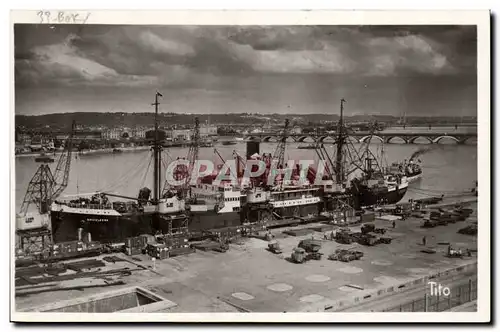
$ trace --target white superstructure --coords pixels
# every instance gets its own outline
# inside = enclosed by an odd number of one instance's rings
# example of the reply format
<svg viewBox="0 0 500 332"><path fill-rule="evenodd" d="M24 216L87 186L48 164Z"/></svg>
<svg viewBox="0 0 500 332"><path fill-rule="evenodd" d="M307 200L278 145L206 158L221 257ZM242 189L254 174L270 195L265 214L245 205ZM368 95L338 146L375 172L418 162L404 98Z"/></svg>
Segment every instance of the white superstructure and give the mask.
<svg viewBox="0 0 500 332"><path fill-rule="evenodd" d="M238 187L230 184L224 184L218 185L200 183L191 187L191 196L196 200L194 204L190 204L191 211L207 211L213 209L218 213L238 212L241 208L242 204L241 203L242 197L246 197L245 196ZM203 209L203 205L207 207Z"/></svg>

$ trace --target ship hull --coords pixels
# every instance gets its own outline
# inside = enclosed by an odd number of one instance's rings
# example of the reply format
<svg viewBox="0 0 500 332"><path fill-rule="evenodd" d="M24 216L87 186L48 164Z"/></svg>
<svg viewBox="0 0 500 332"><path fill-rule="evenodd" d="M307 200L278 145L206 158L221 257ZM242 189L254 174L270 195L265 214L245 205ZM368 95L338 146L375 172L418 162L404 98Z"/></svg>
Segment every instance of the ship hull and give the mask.
<svg viewBox="0 0 500 332"><path fill-rule="evenodd" d="M54 242L74 241L78 239L79 228L82 228L82 238L87 238L90 232L92 241L98 241L102 243L114 243L123 242L126 238L138 236L142 234L154 234L158 232L166 234L181 228L187 225L187 216L182 214L178 215L163 215L156 213L143 213L139 212L127 215L113 216L106 216L95 214L75 213L71 213L56 211L51 211L51 224Z"/></svg>
<svg viewBox="0 0 500 332"><path fill-rule="evenodd" d="M378 190L367 188L362 188L359 192L358 201L360 207L364 207L382 204L393 204L397 203L402 200L405 195L407 191L407 186L400 188L395 188L392 190Z"/></svg>
<svg viewBox="0 0 500 332"><path fill-rule="evenodd" d="M273 207L262 205L255 205L249 204L245 207L244 212L244 216L245 222L253 223L258 222L264 222L279 219L302 218L313 216L318 216L322 212L323 208L322 202L314 204L302 205L291 207L271 208Z"/></svg>
<svg viewBox="0 0 500 332"><path fill-rule="evenodd" d="M238 226L242 224L241 216L239 212L233 211L235 212L217 213L214 211L206 211L202 212L191 212L189 215L189 231L200 231L225 227Z"/></svg>
<svg viewBox="0 0 500 332"><path fill-rule="evenodd" d="M320 204L311 204L309 205L304 205L292 207L275 208L273 211L274 218L279 219L308 217L311 216L317 216L320 212Z"/></svg>
<svg viewBox="0 0 500 332"><path fill-rule="evenodd" d="M406 175L407 177L408 183L412 183L417 181L421 179L422 175L422 172L415 174L411 175L411 174Z"/></svg>
<svg viewBox="0 0 500 332"><path fill-rule="evenodd" d="M52 210L51 215L51 224L54 242L73 241L78 239L79 228L82 228L84 238L90 232L92 240L99 241L103 243L124 241L128 237L137 236L141 234L151 234L153 231L153 214L149 214L139 213L127 216L123 215L119 216L106 216L95 214L73 213L61 212Z"/></svg>

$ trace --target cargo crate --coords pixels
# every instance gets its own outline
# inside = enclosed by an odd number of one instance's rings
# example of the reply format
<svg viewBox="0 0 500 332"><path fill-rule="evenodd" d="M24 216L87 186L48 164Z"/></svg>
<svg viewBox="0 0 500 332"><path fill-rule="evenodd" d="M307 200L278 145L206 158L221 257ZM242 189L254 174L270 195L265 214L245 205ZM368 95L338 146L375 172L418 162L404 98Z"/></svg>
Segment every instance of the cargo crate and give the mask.
<svg viewBox="0 0 500 332"><path fill-rule="evenodd" d="M361 222L364 223L373 222L375 219L375 213L371 212L368 212L361 215Z"/></svg>
<svg viewBox="0 0 500 332"><path fill-rule="evenodd" d="M138 255L142 253L142 250L138 248L131 248L127 247L125 251L128 256L131 256Z"/></svg>

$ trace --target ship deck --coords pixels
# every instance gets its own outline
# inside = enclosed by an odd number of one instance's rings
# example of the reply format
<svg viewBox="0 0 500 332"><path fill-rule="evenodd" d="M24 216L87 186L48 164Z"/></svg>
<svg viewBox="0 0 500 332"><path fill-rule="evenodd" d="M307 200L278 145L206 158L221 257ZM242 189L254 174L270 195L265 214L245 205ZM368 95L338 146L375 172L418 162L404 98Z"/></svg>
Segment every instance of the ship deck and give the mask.
<svg viewBox="0 0 500 332"><path fill-rule="evenodd" d="M163 310L167 312L281 312L320 311L334 307L340 300L344 306L363 300L365 295L386 292L389 287L397 288L438 272L466 266L460 274L474 277L477 260L477 236L457 234L457 230L477 220L476 203L472 203L475 212L465 221L429 229L420 228L423 219L413 218L396 221L396 228L392 230L392 221L376 219L375 226L388 228L386 235L393 237L392 243L369 247L356 244L346 245L324 239L324 234L317 232L302 236L287 236L281 232L291 228L276 229L272 231L283 250L283 254L273 254L267 250L268 242L254 238L246 238L237 243L231 244L228 252L201 251L156 262L154 272L151 257L144 255L135 256L142 261L135 261L123 254L114 254L128 260L127 262L106 263L102 270L128 267L136 270L138 263L150 268L134 272L129 276L121 278L127 285L89 288L77 290L44 292L16 297L16 309L22 311L56 301L78 298L131 286L141 286L177 304L175 307ZM308 261L303 264L294 264L287 259L300 240L313 237L322 241L323 259ZM361 260L345 263L326 259L337 248L352 248L363 252L365 256ZM448 245L439 243L449 243L455 248L472 249L472 257L456 258L445 257ZM82 279L63 281L67 285L82 284ZM426 248L436 249L436 253L431 254L420 252ZM427 245L423 246L422 239L426 235ZM360 231L358 227L350 227L354 231ZM86 286L96 281L89 279ZM310 224L300 228L307 228L315 225Z"/></svg>

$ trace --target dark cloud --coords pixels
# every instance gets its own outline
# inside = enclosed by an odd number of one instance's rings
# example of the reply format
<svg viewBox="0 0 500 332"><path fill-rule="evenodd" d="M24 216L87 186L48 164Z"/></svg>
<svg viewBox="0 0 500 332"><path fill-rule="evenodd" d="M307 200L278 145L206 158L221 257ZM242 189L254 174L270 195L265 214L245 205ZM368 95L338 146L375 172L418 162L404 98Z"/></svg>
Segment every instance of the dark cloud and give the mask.
<svg viewBox="0 0 500 332"><path fill-rule="evenodd" d="M460 82L459 87L470 94L476 85L477 38L475 26L121 26L99 25L38 25L16 24L14 29L15 55L15 88L33 90L66 87L75 91L101 91L105 88L114 89L165 89L177 91L177 95L189 99L202 91L207 96L222 98L231 105L237 105L243 100L260 99L279 108L277 100L286 98L300 104L306 99L310 105L331 102L323 97L335 88L335 95L353 95L348 88L359 89L372 80L392 82L381 88L393 90L381 93L395 99L395 93L413 98L415 92L436 89L430 82L443 82L451 86L453 82ZM382 94L375 89L363 89L362 94ZM251 110L256 112L258 102L252 102ZM227 94L239 95L240 100ZM348 82L345 87L340 86L343 82Z"/></svg>
<svg viewBox="0 0 500 332"><path fill-rule="evenodd" d="M15 52L18 77L38 76L36 82L43 81L43 68L66 66L65 73L75 71L71 67L71 57L92 68L75 72L77 77L97 71L97 81L101 78L101 72L110 69L104 81L114 83L110 76L114 75L116 79L140 76L154 76L160 81L173 70L173 74L182 74L181 80L188 76L196 78L203 73L219 76L230 76L247 75L253 72L304 73L329 73L363 75L387 75L430 74L435 75L455 73L460 74L463 70L474 74L476 54L475 28L451 26L260 26L215 26L157 27L135 26L15 25ZM62 61L57 51L47 52L48 48L59 48L65 55ZM32 69L34 73L23 73ZM53 74L47 73L53 80Z"/></svg>

